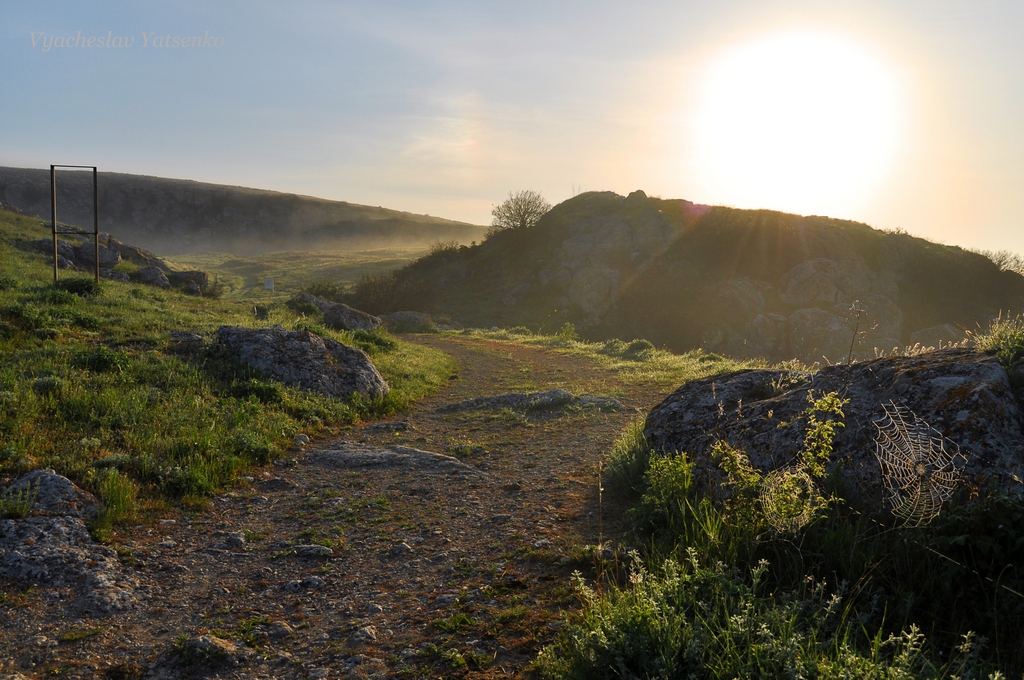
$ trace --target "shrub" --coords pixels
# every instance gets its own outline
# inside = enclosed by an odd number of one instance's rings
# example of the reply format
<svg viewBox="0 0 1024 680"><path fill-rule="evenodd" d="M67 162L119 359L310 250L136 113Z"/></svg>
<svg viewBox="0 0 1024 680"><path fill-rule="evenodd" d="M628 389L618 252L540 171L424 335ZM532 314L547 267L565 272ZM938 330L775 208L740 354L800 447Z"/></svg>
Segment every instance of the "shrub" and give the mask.
<svg viewBox="0 0 1024 680"><path fill-rule="evenodd" d="M238 398L245 399L250 397L254 397L259 401L265 403L282 403L284 394L281 386L277 383L265 381L254 378L250 378L246 380L235 381L231 387L231 394Z"/></svg>
<svg viewBox="0 0 1024 680"><path fill-rule="evenodd" d="M88 297L102 293L102 284L93 278L70 278L59 280L55 285L56 288L82 297Z"/></svg>
<svg viewBox="0 0 1024 680"><path fill-rule="evenodd" d="M345 295L345 289L336 283L326 279L322 279L309 284L300 289L303 292L310 295L320 297L335 302L343 302ZM319 307L316 311L319 312Z"/></svg>
<svg viewBox="0 0 1024 680"><path fill-rule="evenodd" d="M43 296L43 300L47 303L53 305L70 305L78 303L81 299L76 295L68 291L57 288L46 291Z"/></svg>
<svg viewBox="0 0 1024 680"><path fill-rule="evenodd" d="M135 498L137 489L134 483L127 477L114 468L108 468L97 483L97 494L102 502L98 516L93 525L93 530L101 532L131 519L134 515L136 507Z"/></svg>
<svg viewBox="0 0 1024 680"><path fill-rule="evenodd" d="M622 357L633 359L642 359L647 357L651 352L655 350L655 346L649 341L645 339L634 339L626 346L622 353Z"/></svg>
<svg viewBox="0 0 1024 680"><path fill-rule="evenodd" d="M370 354L381 353L385 353L393 351L398 347L398 343L379 330L369 331L358 330L353 332L353 341L356 346Z"/></svg>
<svg viewBox="0 0 1024 680"><path fill-rule="evenodd" d="M0 308L0 316L11 325L18 329L26 331L31 331L44 326L48 317L39 309L30 303L18 303Z"/></svg>
<svg viewBox="0 0 1024 680"><path fill-rule="evenodd" d="M16 490L9 488L5 490L0 496L0 519L20 519L27 516L31 510L35 500L36 494L36 488L23 487Z"/></svg>
<svg viewBox="0 0 1024 680"><path fill-rule="evenodd" d="M73 358L72 362L76 367L96 373L115 372L121 373L129 366L129 355L121 350L114 350L104 345L98 345L90 349L80 352Z"/></svg>
<svg viewBox="0 0 1024 680"><path fill-rule="evenodd" d="M608 456L605 480L608 491L612 494L630 500L639 498L646 488L645 476L647 472L652 452L643 434L645 420L641 418L631 423L614 444Z"/></svg>
<svg viewBox="0 0 1024 680"><path fill-rule="evenodd" d="M565 342L574 342L579 340L579 336L574 325L570 322L565 322L561 328L556 332L556 337Z"/></svg>
<svg viewBox="0 0 1024 680"><path fill-rule="evenodd" d="M11 290L17 288L19 284L18 279L12 276L8 275L0 275L0 291Z"/></svg>

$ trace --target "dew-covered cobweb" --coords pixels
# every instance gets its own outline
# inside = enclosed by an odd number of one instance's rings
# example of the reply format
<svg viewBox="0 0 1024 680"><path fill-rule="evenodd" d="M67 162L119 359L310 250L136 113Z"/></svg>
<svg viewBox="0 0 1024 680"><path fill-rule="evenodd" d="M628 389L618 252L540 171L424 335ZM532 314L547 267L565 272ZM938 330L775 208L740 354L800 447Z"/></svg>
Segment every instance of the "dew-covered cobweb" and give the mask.
<svg viewBox="0 0 1024 680"><path fill-rule="evenodd" d="M878 430L876 438L876 456L880 465L883 483L887 489L893 514L904 521L904 525L917 526L927 523L937 516L944 502L949 500L961 480L967 461L955 443L949 440L906 407L891 401L882 405L884 414L873 422Z"/></svg>

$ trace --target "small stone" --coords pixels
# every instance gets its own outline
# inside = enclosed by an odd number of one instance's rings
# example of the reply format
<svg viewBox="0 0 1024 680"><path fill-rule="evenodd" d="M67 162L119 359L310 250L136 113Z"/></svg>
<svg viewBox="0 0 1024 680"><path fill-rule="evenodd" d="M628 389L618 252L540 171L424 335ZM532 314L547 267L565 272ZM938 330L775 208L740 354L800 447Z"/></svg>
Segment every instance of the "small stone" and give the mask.
<svg viewBox="0 0 1024 680"><path fill-rule="evenodd" d="M236 550L245 546L246 539L243 533L233 533L228 536L225 542L226 548Z"/></svg>
<svg viewBox="0 0 1024 680"><path fill-rule="evenodd" d="M389 556L394 558L407 556L413 554L413 549L405 541L394 546L389 552Z"/></svg>
<svg viewBox="0 0 1024 680"><path fill-rule="evenodd" d="M370 603L367 609L368 613L372 615L375 614L379 614L383 613L384 609L378 604L374 603Z"/></svg>
<svg viewBox="0 0 1024 680"><path fill-rule="evenodd" d="M325 546L317 545L299 545L292 548L294 554L299 557L329 557L333 555L333 550Z"/></svg>
<svg viewBox="0 0 1024 680"><path fill-rule="evenodd" d="M295 444L299 446L304 446L309 444L310 440L308 436L302 433L295 436Z"/></svg>
<svg viewBox="0 0 1024 680"><path fill-rule="evenodd" d="M167 549L173 548L177 546L177 542L172 539L167 539L160 542L156 546Z"/></svg>
<svg viewBox="0 0 1024 680"><path fill-rule="evenodd" d="M302 587L306 589L317 589L322 587L325 585L325 581L321 578L316 576L309 576L304 579L301 582Z"/></svg>
<svg viewBox="0 0 1024 680"><path fill-rule="evenodd" d="M294 636L294 630L285 622L280 620L271 622L267 630L267 633L270 638L279 639Z"/></svg>
<svg viewBox="0 0 1024 680"><path fill-rule="evenodd" d="M534 548L542 548L550 545L551 541L548 539L541 539L534 542L533 545Z"/></svg>
<svg viewBox="0 0 1024 680"><path fill-rule="evenodd" d="M492 516L490 521L497 524L506 523L511 520L511 516L506 514L500 514Z"/></svg>
<svg viewBox="0 0 1024 680"><path fill-rule="evenodd" d="M454 605L458 598L458 596L454 594L444 594L438 595L435 599L435 604L442 606L449 606Z"/></svg>
<svg viewBox="0 0 1024 680"><path fill-rule="evenodd" d="M376 641L377 637L377 629L373 626L366 626L359 629L347 638L345 645L350 648L358 647L364 644L371 642Z"/></svg>

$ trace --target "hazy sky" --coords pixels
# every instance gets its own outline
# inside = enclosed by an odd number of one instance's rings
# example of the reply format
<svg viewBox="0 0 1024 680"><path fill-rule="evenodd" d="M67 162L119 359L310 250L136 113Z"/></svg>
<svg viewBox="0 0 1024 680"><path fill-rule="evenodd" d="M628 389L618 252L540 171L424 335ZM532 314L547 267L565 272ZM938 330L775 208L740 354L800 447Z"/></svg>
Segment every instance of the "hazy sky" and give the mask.
<svg viewBox="0 0 1024 680"><path fill-rule="evenodd" d="M965 247L1024 250L1024 3L977 0L872 1L722 0L698 2L239 2L61 2L0 0L0 165L45 167L52 163L96 164L100 169L274 189L436 215L483 224L510 189L536 188L555 204L581 190L644 191L667 198L850 218Z"/></svg>

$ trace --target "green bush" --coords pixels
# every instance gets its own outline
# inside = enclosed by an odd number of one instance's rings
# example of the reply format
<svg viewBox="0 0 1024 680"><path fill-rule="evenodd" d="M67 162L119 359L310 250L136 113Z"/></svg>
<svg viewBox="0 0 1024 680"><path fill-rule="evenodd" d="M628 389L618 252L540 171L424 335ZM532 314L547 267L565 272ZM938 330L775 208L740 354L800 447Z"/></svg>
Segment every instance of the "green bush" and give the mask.
<svg viewBox="0 0 1024 680"><path fill-rule="evenodd" d="M129 355L123 351L114 350L104 345L98 345L92 348L80 352L72 359L72 364L79 368L96 373L115 372L122 372L129 366Z"/></svg>
<svg viewBox="0 0 1024 680"><path fill-rule="evenodd" d="M0 318L2 318L9 324L20 330L27 331L31 331L44 326L47 321L47 316L42 310L29 303L19 303L0 308Z"/></svg>
<svg viewBox="0 0 1024 680"><path fill-rule="evenodd" d="M236 381L231 385L231 393L234 397L245 399L250 397L254 397L262 403L274 404L283 402L284 393L281 387L278 383L265 381L254 378L250 378L246 380Z"/></svg>
<svg viewBox="0 0 1024 680"><path fill-rule="evenodd" d="M19 284L18 279L12 276L8 275L0 275L0 291L12 290L17 288Z"/></svg>
<svg viewBox="0 0 1024 680"><path fill-rule="evenodd" d="M398 343L381 330L368 331L358 330L353 332L353 344L357 347L365 351L369 354L384 353L393 351L398 347Z"/></svg>
<svg viewBox="0 0 1024 680"><path fill-rule="evenodd" d="M56 288L83 297L88 297L102 293L102 283L98 282L93 278L81 278L77 277L60 280L55 284Z"/></svg>
<svg viewBox="0 0 1024 680"><path fill-rule="evenodd" d="M655 350L655 346L649 341L645 339L635 339L626 346L622 353L622 357L633 359L643 359Z"/></svg>
<svg viewBox="0 0 1024 680"><path fill-rule="evenodd" d="M81 298L73 293L58 288L54 288L45 292L43 296L43 301L52 305L72 305L80 302Z"/></svg>
<svg viewBox="0 0 1024 680"><path fill-rule="evenodd" d="M615 443L608 455L605 476L605 485L609 492L626 500L635 500L641 497L647 486L645 479L652 452L643 434L645 420L641 418L631 423Z"/></svg>

